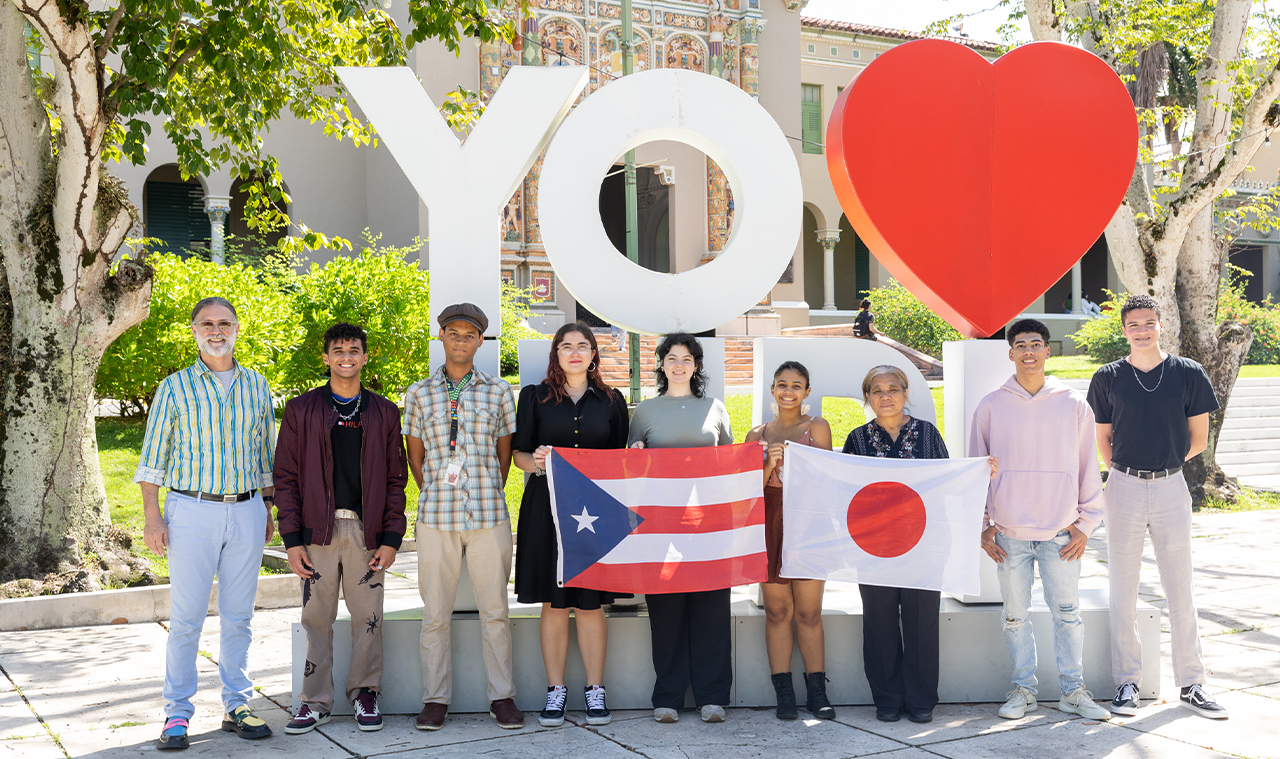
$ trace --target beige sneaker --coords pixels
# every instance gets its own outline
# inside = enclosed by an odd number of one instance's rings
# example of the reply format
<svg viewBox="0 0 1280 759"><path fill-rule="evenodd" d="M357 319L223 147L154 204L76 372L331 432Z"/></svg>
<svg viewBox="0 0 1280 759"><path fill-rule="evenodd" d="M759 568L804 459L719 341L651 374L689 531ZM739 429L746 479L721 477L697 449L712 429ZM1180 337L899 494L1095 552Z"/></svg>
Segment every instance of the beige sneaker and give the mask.
<svg viewBox="0 0 1280 759"><path fill-rule="evenodd" d="M724 708L718 705L713 705L709 704L701 707L700 715L703 722L712 723L719 723L724 721L726 714Z"/></svg>
<svg viewBox="0 0 1280 759"><path fill-rule="evenodd" d="M1111 713L1096 703L1090 693L1081 686L1061 697L1058 706L1060 711L1079 715L1087 719L1102 721L1110 721Z"/></svg>
<svg viewBox="0 0 1280 759"><path fill-rule="evenodd" d="M1020 719L1024 714L1038 709L1038 704L1034 693L1022 686L1017 686L1007 695L1007 700L998 711L998 716L1007 719Z"/></svg>
<svg viewBox="0 0 1280 759"><path fill-rule="evenodd" d="M664 707L654 708L653 715L656 722L667 724L675 723L679 721L679 713L674 709Z"/></svg>

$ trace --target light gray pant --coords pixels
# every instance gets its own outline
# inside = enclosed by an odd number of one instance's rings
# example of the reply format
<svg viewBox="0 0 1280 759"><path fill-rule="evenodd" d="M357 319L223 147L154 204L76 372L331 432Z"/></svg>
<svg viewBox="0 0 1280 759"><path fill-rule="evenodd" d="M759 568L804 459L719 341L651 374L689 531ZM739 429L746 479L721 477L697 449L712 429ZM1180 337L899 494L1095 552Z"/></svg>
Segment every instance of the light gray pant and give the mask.
<svg viewBox="0 0 1280 759"><path fill-rule="evenodd" d="M1182 472L1157 480L1145 480L1112 469L1104 491L1110 589L1110 625L1113 678L1117 686L1126 682L1139 683L1142 667L1141 644L1137 636L1136 606L1145 535L1149 529L1161 582L1166 598L1171 631L1173 668L1177 687L1205 683L1194 596L1191 554L1191 498ZM1147 643L1159 646L1159 639Z"/></svg>

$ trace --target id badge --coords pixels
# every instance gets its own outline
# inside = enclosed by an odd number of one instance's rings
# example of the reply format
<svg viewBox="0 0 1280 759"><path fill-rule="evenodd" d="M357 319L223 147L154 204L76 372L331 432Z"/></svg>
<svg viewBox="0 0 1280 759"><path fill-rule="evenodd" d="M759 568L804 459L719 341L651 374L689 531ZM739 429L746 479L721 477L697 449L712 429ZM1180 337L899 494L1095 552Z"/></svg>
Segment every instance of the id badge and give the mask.
<svg viewBox="0 0 1280 759"><path fill-rule="evenodd" d="M456 459L451 459L446 469L445 478L446 484L452 487L457 487L460 481L460 476L462 468L462 464L460 460Z"/></svg>

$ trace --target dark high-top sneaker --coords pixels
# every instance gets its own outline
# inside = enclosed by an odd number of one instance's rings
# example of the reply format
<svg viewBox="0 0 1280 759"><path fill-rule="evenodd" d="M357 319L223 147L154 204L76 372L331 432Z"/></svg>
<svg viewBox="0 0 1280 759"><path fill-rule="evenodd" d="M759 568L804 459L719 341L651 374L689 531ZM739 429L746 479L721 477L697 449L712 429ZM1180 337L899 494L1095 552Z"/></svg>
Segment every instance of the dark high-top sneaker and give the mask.
<svg viewBox="0 0 1280 759"><path fill-rule="evenodd" d="M776 717L782 720L794 720L798 718L798 711L793 684L792 673L773 674L771 677L776 696L777 704Z"/></svg>
<svg viewBox="0 0 1280 759"><path fill-rule="evenodd" d="M826 694L826 681L825 672L805 673L807 693L806 709L819 719L834 719L835 712Z"/></svg>

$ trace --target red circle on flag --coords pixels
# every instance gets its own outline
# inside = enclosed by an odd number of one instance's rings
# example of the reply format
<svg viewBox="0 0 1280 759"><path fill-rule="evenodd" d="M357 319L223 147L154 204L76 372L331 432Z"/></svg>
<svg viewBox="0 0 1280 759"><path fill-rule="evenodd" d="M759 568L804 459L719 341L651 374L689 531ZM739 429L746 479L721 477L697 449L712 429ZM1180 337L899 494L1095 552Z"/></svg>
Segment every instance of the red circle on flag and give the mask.
<svg viewBox="0 0 1280 759"><path fill-rule="evenodd" d="M920 495L910 487L897 482L876 482L863 487L853 498L848 507L847 525L851 537L860 548L868 553L881 558L890 558L903 555L916 546L924 532L926 524L926 510Z"/></svg>

